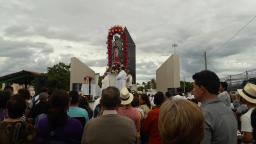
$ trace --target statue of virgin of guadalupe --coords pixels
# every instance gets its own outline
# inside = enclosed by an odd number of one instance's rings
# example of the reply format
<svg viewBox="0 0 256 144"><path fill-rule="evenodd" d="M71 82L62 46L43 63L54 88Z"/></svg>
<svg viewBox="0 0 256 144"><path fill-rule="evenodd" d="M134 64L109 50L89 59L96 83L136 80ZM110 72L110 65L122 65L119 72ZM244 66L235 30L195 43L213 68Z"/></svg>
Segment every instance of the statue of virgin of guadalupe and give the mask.
<svg viewBox="0 0 256 144"><path fill-rule="evenodd" d="M114 40L115 39L112 45L112 52L113 50L112 54L113 58L112 60L113 64L122 64L122 56L123 46L123 42L121 38L117 36L114 36Z"/></svg>

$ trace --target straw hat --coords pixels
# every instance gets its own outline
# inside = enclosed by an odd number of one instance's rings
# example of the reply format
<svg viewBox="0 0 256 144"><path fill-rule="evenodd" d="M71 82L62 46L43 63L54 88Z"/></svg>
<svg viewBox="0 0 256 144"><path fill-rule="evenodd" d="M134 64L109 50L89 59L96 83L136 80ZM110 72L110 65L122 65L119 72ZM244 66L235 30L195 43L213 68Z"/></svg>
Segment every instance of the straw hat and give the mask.
<svg viewBox="0 0 256 144"><path fill-rule="evenodd" d="M247 101L251 103L256 104L256 85L255 85L251 83L247 83L244 87L243 89L239 89L237 90L240 96L246 100Z"/></svg>
<svg viewBox="0 0 256 144"><path fill-rule="evenodd" d="M131 103L134 97L133 94L129 93L128 89L125 87L123 88L122 88L120 92L121 104L123 105L127 105Z"/></svg>

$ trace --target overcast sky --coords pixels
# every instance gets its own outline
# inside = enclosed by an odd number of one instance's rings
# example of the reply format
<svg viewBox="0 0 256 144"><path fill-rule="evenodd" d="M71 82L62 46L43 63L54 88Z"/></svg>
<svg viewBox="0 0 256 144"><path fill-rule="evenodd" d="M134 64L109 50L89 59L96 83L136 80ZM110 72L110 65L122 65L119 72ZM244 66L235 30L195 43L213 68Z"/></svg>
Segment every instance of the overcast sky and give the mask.
<svg viewBox="0 0 256 144"><path fill-rule="evenodd" d="M108 29L115 25L119 25L126 26L136 45L137 80L140 82L155 78L155 71L173 52L171 45L174 43L179 44L175 52L180 55L181 63L181 80L185 77L188 81L194 73L204 69L203 53L207 48L208 54L208 68L216 72L221 77L231 74L241 73L248 69L252 69L256 68L256 20L251 23L229 42L225 45L222 45L230 38L256 15L256 0L146 0L35 0L0 0L0 76L22 70L29 70L39 72L47 72L47 67L60 62L69 63L71 57L75 56L95 70L95 72L103 73L107 65L106 45Z"/></svg>

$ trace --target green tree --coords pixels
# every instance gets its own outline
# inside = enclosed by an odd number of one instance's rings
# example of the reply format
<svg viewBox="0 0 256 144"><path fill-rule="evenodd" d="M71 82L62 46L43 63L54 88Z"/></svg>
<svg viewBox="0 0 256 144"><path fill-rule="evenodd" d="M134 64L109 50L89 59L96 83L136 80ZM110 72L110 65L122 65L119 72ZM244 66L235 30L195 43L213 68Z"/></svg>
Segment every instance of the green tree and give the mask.
<svg viewBox="0 0 256 144"><path fill-rule="evenodd" d="M151 81L149 81L145 84L145 88L146 90L151 89Z"/></svg>
<svg viewBox="0 0 256 144"><path fill-rule="evenodd" d="M48 74L47 72L48 80L48 87L50 92L51 92L55 89L60 89L69 90L70 80L70 65L67 65L61 62L51 67L48 67Z"/></svg>
<svg viewBox="0 0 256 144"><path fill-rule="evenodd" d="M151 79L150 81L151 83L151 87L152 89L156 89L156 83L155 79Z"/></svg>
<svg viewBox="0 0 256 144"><path fill-rule="evenodd" d="M184 91L184 84L185 86L185 92L190 92L191 91L193 87L193 83L191 82L185 82L187 81L183 82L185 81L180 81L180 88L183 93Z"/></svg>
<svg viewBox="0 0 256 144"><path fill-rule="evenodd" d="M142 89L145 90L146 90L146 83L144 82L142 82Z"/></svg>
<svg viewBox="0 0 256 144"><path fill-rule="evenodd" d="M48 82L47 78L47 74L46 74L44 75L43 75L39 77L36 78L31 82L34 87L35 91L36 95L37 94L42 91L42 89L47 87Z"/></svg>
<svg viewBox="0 0 256 144"><path fill-rule="evenodd" d="M144 89L144 87L142 86L138 86L137 89L139 91L143 91Z"/></svg>

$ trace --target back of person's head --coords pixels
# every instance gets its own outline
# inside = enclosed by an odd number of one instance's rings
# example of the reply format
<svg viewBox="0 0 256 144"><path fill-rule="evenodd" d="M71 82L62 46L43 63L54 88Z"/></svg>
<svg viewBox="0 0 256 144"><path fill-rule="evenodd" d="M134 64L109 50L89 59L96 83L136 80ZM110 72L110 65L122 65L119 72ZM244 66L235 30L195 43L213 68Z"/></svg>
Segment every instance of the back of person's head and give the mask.
<svg viewBox="0 0 256 144"><path fill-rule="evenodd" d="M67 112L69 105L69 98L67 92L64 90L54 90L49 100L49 110L48 114L49 124L53 127L62 126L66 123L68 116L67 117Z"/></svg>
<svg viewBox="0 0 256 144"><path fill-rule="evenodd" d="M228 86L227 82L220 82L220 84L224 90L225 91L227 91Z"/></svg>
<svg viewBox="0 0 256 144"><path fill-rule="evenodd" d="M11 96L11 93L6 91L0 91L0 109L6 109L6 107L7 103Z"/></svg>
<svg viewBox="0 0 256 144"><path fill-rule="evenodd" d="M149 107L147 108L151 108L151 104L149 98L150 97L146 94L141 94L140 96L141 100L145 103L142 104L145 104Z"/></svg>
<svg viewBox="0 0 256 144"><path fill-rule="evenodd" d="M48 101L49 95L48 93L44 92L43 92L39 94L39 98L40 102L44 102Z"/></svg>
<svg viewBox="0 0 256 144"><path fill-rule="evenodd" d="M45 93L49 94L49 89L47 87L43 86L43 87L38 88L37 92L36 90L37 94L43 93ZM35 94L35 96L36 96L36 95Z"/></svg>
<svg viewBox="0 0 256 144"><path fill-rule="evenodd" d="M134 95L134 97L131 103L132 107L139 107L140 106L139 97L138 95Z"/></svg>
<svg viewBox="0 0 256 144"><path fill-rule="evenodd" d="M117 108L121 103L120 93L119 90L115 87L109 87L105 89L102 92L101 102L100 102L104 109L107 109L112 110Z"/></svg>
<svg viewBox="0 0 256 144"><path fill-rule="evenodd" d="M7 104L8 116L11 118L18 118L22 117L25 112L26 108L26 103L24 99L19 95L15 95L13 96L8 100Z"/></svg>
<svg viewBox="0 0 256 144"><path fill-rule="evenodd" d="M165 94L166 98L172 97L171 96L171 94L167 91Z"/></svg>
<svg viewBox="0 0 256 144"><path fill-rule="evenodd" d="M29 90L28 90L24 88L23 89L19 89L18 92L18 94L26 100L29 100L31 98Z"/></svg>
<svg viewBox="0 0 256 144"><path fill-rule="evenodd" d="M85 109L88 113L89 118L91 119L93 115L93 112L89 105L89 103L87 99L88 98L82 97L84 96L79 96L79 103L78 107Z"/></svg>
<svg viewBox="0 0 256 144"><path fill-rule="evenodd" d="M164 143L165 144L200 144L201 140L203 139L204 133L204 122L203 115L199 107L195 104L187 100L183 99L173 98L168 98L162 105L160 109L160 112L159 123L158 123L160 134Z"/></svg>
<svg viewBox="0 0 256 144"><path fill-rule="evenodd" d="M71 100L71 105L78 104L79 102L79 97L80 97L78 92L74 90L73 90L69 92L69 97Z"/></svg>
<svg viewBox="0 0 256 144"><path fill-rule="evenodd" d="M87 99L88 98L82 97L84 96L79 96L79 107L86 109L88 106L89 108L89 103Z"/></svg>
<svg viewBox="0 0 256 144"><path fill-rule="evenodd" d="M14 91L13 87L9 85L7 85L6 87L5 85L4 91L6 91L10 93L10 95L13 95L13 91Z"/></svg>
<svg viewBox="0 0 256 144"><path fill-rule="evenodd" d="M201 86L202 86L211 94L218 94L219 89L220 85L220 81L218 77L214 72L207 70L203 70L203 71L196 73L192 76L193 80L196 82L194 83L200 87Z"/></svg>
<svg viewBox="0 0 256 144"><path fill-rule="evenodd" d="M154 103L156 106L160 106L165 100L165 96L164 96L163 92L157 92L154 96Z"/></svg>

